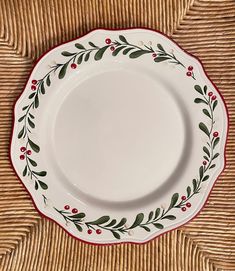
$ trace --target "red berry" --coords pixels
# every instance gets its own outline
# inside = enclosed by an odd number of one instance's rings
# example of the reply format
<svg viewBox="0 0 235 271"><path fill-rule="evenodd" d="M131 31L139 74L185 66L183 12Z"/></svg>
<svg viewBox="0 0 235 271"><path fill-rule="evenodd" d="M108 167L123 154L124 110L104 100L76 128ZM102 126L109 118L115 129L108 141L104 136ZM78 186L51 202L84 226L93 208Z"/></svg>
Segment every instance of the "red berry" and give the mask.
<svg viewBox="0 0 235 271"><path fill-rule="evenodd" d="M25 156L24 155L20 155L20 159L23 160L25 159Z"/></svg>
<svg viewBox="0 0 235 271"><path fill-rule="evenodd" d="M32 151L31 153L31 150L27 150L26 154L27 153L29 155L31 155Z"/></svg>
<svg viewBox="0 0 235 271"><path fill-rule="evenodd" d="M212 100L215 100L216 98L216 96L214 94L212 97Z"/></svg>
<svg viewBox="0 0 235 271"><path fill-rule="evenodd" d="M192 74L189 70L186 74L188 76L192 76Z"/></svg>
<svg viewBox="0 0 235 271"><path fill-rule="evenodd" d="M208 163L205 161L203 161L203 165L206 165Z"/></svg>
<svg viewBox="0 0 235 271"><path fill-rule="evenodd" d="M86 232L89 234L93 233L92 232L92 230L90 229Z"/></svg>
<svg viewBox="0 0 235 271"><path fill-rule="evenodd" d="M154 53L151 55L155 58L157 55L158 54Z"/></svg>
<svg viewBox="0 0 235 271"><path fill-rule="evenodd" d="M181 209L184 213L186 211L186 207L182 207Z"/></svg>
<svg viewBox="0 0 235 271"><path fill-rule="evenodd" d="M31 88L31 90L34 90L32 91L36 90L36 86L34 85L32 85Z"/></svg>
<svg viewBox="0 0 235 271"><path fill-rule="evenodd" d="M72 213L78 213L78 210L75 208L73 208L72 211Z"/></svg>
<svg viewBox="0 0 235 271"><path fill-rule="evenodd" d="M190 71L194 70L193 69L193 66L189 66L188 69Z"/></svg>
<svg viewBox="0 0 235 271"><path fill-rule="evenodd" d="M101 234L102 231L99 229L97 229L96 232L97 234Z"/></svg>
<svg viewBox="0 0 235 271"><path fill-rule="evenodd" d="M213 94L213 92L209 92L208 95L210 98Z"/></svg>
<svg viewBox="0 0 235 271"><path fill-rule="evenodd" d="M32 80L32 84L35 85L36 85L37 81L38 80Z"/></svg>
<svg viewBox="0 0 235 271"><path fill-rule="evenodd" d="M21 152L25 152L26 148L25 147L21 147L20 150Z"/></svg>
<svg viewBox="0 0 235 271"><path fill-rule="evenodd" d="M186 206L189 208L191 207L191 203L189 202L185 204L187 205Z"/></svg>
<svg viewBox="0 0 235 271"><path fill-rule="evenodd" d="M115 49L114 45L113 47L112 45L110 48L111 51L114 51Z"/></svg>
<svg viewBox="0 0 235 271"><path fill-rule="evenodd" d="M182 200L186 200L186 196L182 196L181 198Z"/></svg>
<svg viewBox="0 0 235 271"><path fill-rule="evenodd" d="M111 39L108 38L105 40L106 44L110 44L111 43Z"/></svg>
<svg viewBox="0 0 235 271"><path fill-rule="evenodd" d="M67 210L71 207L69 205L65 205L64 208L66 210Z"/></svg>
<svg viewBox="0 0 235 271"><path fill-rule="evenodd" d="M214 137L218 137L219 133L218 132L214 132L213 135Z"/></svg>
<svg viewBox="0 0 235 271"><path fill-rule="evenodd" d="M74 63L72 63L71 66L72 69L76 69L77 65Z"/></svg>

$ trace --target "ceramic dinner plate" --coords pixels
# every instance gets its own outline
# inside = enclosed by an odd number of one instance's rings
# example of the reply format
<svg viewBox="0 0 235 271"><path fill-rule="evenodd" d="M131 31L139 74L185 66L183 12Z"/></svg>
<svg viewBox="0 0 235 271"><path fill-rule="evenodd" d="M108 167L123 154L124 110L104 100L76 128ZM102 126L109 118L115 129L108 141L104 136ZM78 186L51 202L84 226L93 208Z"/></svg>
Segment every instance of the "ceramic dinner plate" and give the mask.
<svg viewBox="0 0 235 271"><path fill-rule="evenodd" d="M15 119L10 154L15 171L31 195L36 207L40 213L55 221L73 236L85 241L98 244L129 242L143 243L192 219L203 206L214 183L224 167L224 153L228 123L225 105L218 91L206 75L199 61L184 51L175 43L159 32L143 29L107 31L102 29L93 31L82 37L59 46L46 53L37 63L33 70L22 94L16 102L14 113Z"/></svg>

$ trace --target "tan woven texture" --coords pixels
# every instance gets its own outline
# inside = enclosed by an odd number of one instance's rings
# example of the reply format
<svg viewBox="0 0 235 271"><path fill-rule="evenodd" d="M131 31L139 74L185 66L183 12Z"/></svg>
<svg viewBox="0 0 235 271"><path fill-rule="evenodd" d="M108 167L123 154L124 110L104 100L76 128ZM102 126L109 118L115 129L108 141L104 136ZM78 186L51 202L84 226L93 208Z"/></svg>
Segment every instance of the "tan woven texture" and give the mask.
<svg viewBox="0 0 235 271"><path fill-rule="evenodd" d="M0 0L0 271L43 271L47 270L58 271L76 270L87 271L125 270L138 271L152 270L161 271L204 271L235 270L235 0L84 0ZM54 223L41 217L34 208L29 196L12 170L8 156L11 132L13 104L22 90L35 60L48 49L63 42L81 35L94 28L100 27L113 28L138 26L147 27L160 30L170 36L188 51L201 59L208 74L221 91L226 101L230 117L230 128L227 146L227 167L218 180L205 207L193 221L144 245L136 245L96 246L85 244L72 238Z"/></svg>

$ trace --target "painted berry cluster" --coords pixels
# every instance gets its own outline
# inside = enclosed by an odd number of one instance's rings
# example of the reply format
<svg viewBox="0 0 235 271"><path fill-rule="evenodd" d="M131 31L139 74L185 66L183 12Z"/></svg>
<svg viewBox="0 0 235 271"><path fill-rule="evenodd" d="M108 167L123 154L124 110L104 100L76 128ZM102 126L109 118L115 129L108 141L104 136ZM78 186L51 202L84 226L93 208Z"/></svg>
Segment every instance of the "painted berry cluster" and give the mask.
<svg viewBox="0 0 235 271"><path fill-rule="evenodd" d="M146 55L150 55L154 62L158 63L166 61L171 64L178 65L186 70L186 75L195 80L194 68L191 66L186 67L181 61L177 59L173 52L167 52L161 44L157 44L156 49L151 45L147 45L143 44L139 46L128 42L124 35L119 35L119 40L113 40L106 38L103 46L98 46L89 40L87 47L79 43L75 43L75 48L73 52L64 51L60 54L68 59L63 63L55 64L45 76L39 80L33 79L31 86L32 93L28 97L29 103L22 108L23 115L18 120L22 125L21 129L18 134L18 138L23 140L24 144L20 148L20 158L25 164L22 174L24 176L29 176L34 182L36 191L40 187L45 190L48 189L48 185L40 179L48 174L46 171L39 171L35 169L38 165L33 157L40 151L40 147L32 140L32 131L35 127L35 121L34 110L39 108L40 96L46 94L46 88L51 86L51 74L57 74L59 79L63 79L66 74L69 67L73 70L77 69L83 62L87 62L92 56L96 62L102 59L107 50L115 57L119 54L127 55L131 60ZM203 152L202 163L198 171L197 177L192 180L192 184L187 187L184 195L179 195L179 193L174 193L167 208L158 208L152 211L147 215L143 213L137 214L134 220L130 225L126 218L116 219L106 215L94 220L86 221L86 214L66 204L62 210L53 207L64 219L66 224L72 223L80 233L85 229L89 235L95 233L99 235L104 231L109 231L116 239L120 239L122 234L132 234L132 229L139 228L151 233L152 228L163 229L165 220L175 220L176 216L170 213L174 209L179 209L184 212L191 207L190 199L200 192L202 183L209 179L209 171L217 165L213 162L220 154L215 151L220 139L219 132L214 130L215 119L214 112L218 103L217 98L212 92L207 90L207 86L203 86L195 85L194 88L200 96L193 101L197 104L203 105L202 112L210 122L209 126L202 122L199 123L199 129L207 136L207 141L202 150ZM47 198L43 195L44 201L46 203Z"/></svg>

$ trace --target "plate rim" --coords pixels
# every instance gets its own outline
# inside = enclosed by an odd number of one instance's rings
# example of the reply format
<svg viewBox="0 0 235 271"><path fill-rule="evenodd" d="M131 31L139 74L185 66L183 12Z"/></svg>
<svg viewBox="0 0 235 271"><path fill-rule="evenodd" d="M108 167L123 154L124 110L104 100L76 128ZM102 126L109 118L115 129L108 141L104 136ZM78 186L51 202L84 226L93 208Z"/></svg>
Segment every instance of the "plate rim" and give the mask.
<svg viewBox="0 0 235 271"><path fill-rule="evenodd" d="M215 185L218 179L226 168L227 164L226 154L228 139L228 135L230 124L230 120L228 108L225 100L221 93L213 81L209 77L200 59L187 51L183 48L174 40L166 34L159 30L153 29L146 27L138 27L116 28L100 28L98 27L86 32L86 33L70 40L65 41L54 46L50 48L46 51L37 59L33 63L33 65L29 72L28 77L22 89L22 92L18 96L13 104L11 136L10 135L9 156L10 163L16 175L29 195L35 208L42 217L50 220L54 222L58 225L64 230L71 236L76 239L85 243L94 245L101 246L124 244L139 244L137 245L145 244L159 237L188 223L198 216L206 204ZM217 177L213 179L211 187L207 188L207 192L205 194L204 201L201 206L196 209L192 217L188 219L186 218L186 222L177 223L169 229L159 234L156 234L152 237L146 240L134 241L130 241L120 240L120 242L104 242L106 243L98 242L100 243L85 240L72 233L61 224L57 221L51 216L47 215L40 210L37 206L35 201L33 195L24 183L22 179L17 172L12 159L11 151L15 125L16 117L15 115L16 105L25 91L25 89L30 80L31 75L35 68L42 58L48 54L55 49L63 45L77 40L88 35L93 32L96 32L97 30L106 31L110 31L115 32L127 30L147 30L156 33L160 34L165 37L172 42L183 52L194 59L199 64L202 69L203 74L206 78L213 86L219 95L223 103L225 111L227 127L226 128L224 141L223 148L223 158L220 159L223 163L223 167L220 169ZM222 151L221 154L222 157Z"/></svg>

